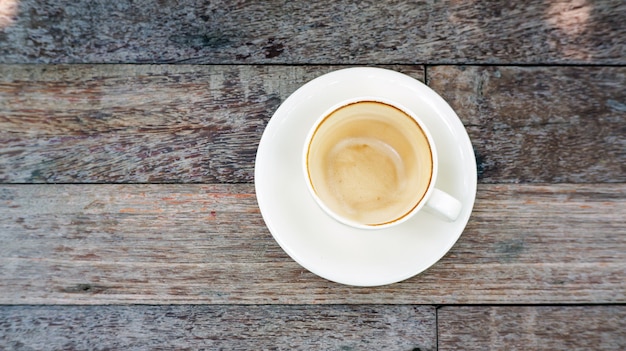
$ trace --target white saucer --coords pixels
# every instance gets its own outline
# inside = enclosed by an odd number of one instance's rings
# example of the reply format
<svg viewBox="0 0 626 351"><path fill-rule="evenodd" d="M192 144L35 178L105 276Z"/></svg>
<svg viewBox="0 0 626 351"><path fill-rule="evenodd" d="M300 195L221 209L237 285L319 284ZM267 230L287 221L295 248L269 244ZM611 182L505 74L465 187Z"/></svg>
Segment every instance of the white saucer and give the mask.
<svg viewBox="0 0 626 351"><path fill-rule="evenodd" d="M265 129L257 151L255 170L255 186L258 203L265 222L274 238L286 253L303 267L323 278L343 284L359 286L377 286L402 281L423 271L439 260L456 242L465 228L475 201L477 178L475 158L469 136L457 115L439 95L422 83L404 74L380 68L359 67L339 70L321 76L307 83L296 91L278 108ZM394 100L412 110L420 116L431 132L437 148L440 166L436 187L454 196L463 203L463 209L456 222L448 222L423 210L405 223L388 229L376 230L360 230L338 223L321 210L309 193L301 169L302 148L307 133L319 115L338 102L357 96L378 96Z"/></svg>

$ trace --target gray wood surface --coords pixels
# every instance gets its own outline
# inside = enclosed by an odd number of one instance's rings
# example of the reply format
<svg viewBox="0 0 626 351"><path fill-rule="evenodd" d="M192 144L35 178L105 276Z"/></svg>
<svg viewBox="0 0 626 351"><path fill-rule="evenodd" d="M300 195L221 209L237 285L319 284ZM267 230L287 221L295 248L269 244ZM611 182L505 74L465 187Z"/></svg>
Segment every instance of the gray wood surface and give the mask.
<svg viewBox="0 0 626 351"><path fill-rule="evenodd" d="M187 350L204 348L236 350L253 349L280 349L360 350L365 349L413 350L444 350L623 350L626 345L626 306L446 306L436 309L430 306L354 305L264 306L185 305L175 306L0 306L0 348L15 350L52 349L106 350L111 349L168 349Z"/></svg>
<svg viewBox="0 0 626 351"><path fill-rule="evenodd" d="M626 182L626 88L626 67L517 67L437 66L427 68L428 84L443 96L461 117L472 140L477 156L481 183L520 182L574 183L583 182Z"/></svg>
<svg viewBox="0 0 626 351"><path fill-rule="evenodd" d="M626 55L624 19L626 15L626 5L622 0L573 1L569 0L547 1L540 0L506 3L499 1L442 1L408 2L395 0L380 2L345 1L329 2L293 1L244 1L212 2L189 0L175 1L72 1L20 0L18 12L12 24L0 30L0 62L7 63L276 63L304 64L441 63L498 63L625 64Z"/></svg>
<svg viewBox="0 0 626 351"><path fill-rule="evenodd" d="M0 304L348 304L553 303L626 303L626 184L503 185L480 185L473 214L465 231L457 243L443 259L425 272L404 282L377 288L353 288L329 282L312 274L290 259L273 240L260 215L252 185L203 185L197 184L76 185L0 185L0 290Z"/></svg>
<svg viewBox="0 0 626 351"><path fill-rule="evenodd" d="M620 351L626 349L626 306L498 306L445 306L438 309L438 349L442 351L451 350L564 350L609 350Z"/></svg>
<svg viewBox="0 0 626 351"><path fill-rule="evenodd" d="M178 306L0 306L0 349L9 350L248 350L436 350L436 329L435 308L431 306L350 306L342 305L320 306L225 306L188 305Z"/></svg>
<svg viewBox="0 0 626 351"><path fill-rule="evenodd" d="M218 349L447 350L626 350L626 4L623 0L435 1L314 1L0 0L0 350ZM279 104L304 83L324 73L353 65L373 65L391 68L426 82L453 106L468 131L477 156L479 186L474 212L461 238L444 258L420 275L400 283L376 288L355 288L329 282L300 267L276 244L264 223L254 195L254 159L262 131Z"/></svg>
<svg viewBox="0 0 626 351"><path fill-rule="evenodd" d="M252 182L256 150L265 125L281 102L300 86L319 75L340 68L332 66L258 66L142 65L0 65L0 157L0 182L61 182ZM424 81L424 71L422 66L386 66Z"/></svg>
<svg viewBox="0 0 626 351"><path fill-rule="evenodd" d="M0 65L0 175L0 181L7 183L36 183L219 182L236 183L253 181L255 153L264 127L279 104L301 85L319 75L340 68L336 66L245 66L153 65ZM485 183L550 182L557 183L626 182L626 67L528 67L428 66L428 84L448 100L466 126L478 157L479 181ZM423 66L385 66L424 80Z"/></svg>

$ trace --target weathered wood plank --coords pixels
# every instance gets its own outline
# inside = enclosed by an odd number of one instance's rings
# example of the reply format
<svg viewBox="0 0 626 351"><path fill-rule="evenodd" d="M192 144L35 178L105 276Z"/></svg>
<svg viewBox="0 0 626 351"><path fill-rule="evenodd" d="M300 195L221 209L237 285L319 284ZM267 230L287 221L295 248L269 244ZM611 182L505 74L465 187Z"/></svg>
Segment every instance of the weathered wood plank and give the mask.
<svg viewBox="0 0 626 351"><path fill-rule="evenodd" d="M353 288L329 282L310 273L289 258L273 240L260 215L251 185L200 185L192 184L136 185L0 185L0 304L174 304L192 303L209 304L407 303L428 304L471 303L626 303L626 184L534 185L480 185L474 211L467 228L453 249L439 262L425 272L404 282L376 288Z"/></svg>
<svg viewBox="0 0 626 351"><path fill-rule="evenodd" d="M626 83L626 68L596 67L475 67L436 66L427 68L428 84L443 96L459 114L467 129L476 151L481 183L509 182L537 182L560 183L597 182L626 182Z"/></svg>
<svg viewBox="0 0 626 351"><path fill-rule="evenodd" d="M577 1L563 0L549 2L538 0L506 4L499 1L431 1L423 2L387 1L383 2L339 1L244 1L212 2L189 0L173 2L151 1L68 1L20 0L18 13L10 24L5 20L0 32L0 62L5 63L242 63L337 64L406 63L541 63L624 64L626 55L625 36L626 4L620 0Z"/></svg>
<svg viewBox="0 0 626 351"><path fill-rule="evenodd" d="M164 350L197 350L201 349L222 350L355 350L367 349L386 350L436 350L435 308L431 306L341 306L185 306L0 306L0 348L8 350L36 349L75 350L135 350L139 349Z"/></svg>
<svg viewBox="0 0 626 351"><path fill-rule="evenodd" d="M0 68L0 182L250 182L253 176L256 151L264 127L278 105L302 84L337 67L327 66L305 67L217 66L151 66L119 65L17 66L5 65ZM423 80L423 66L390 66L394 69Z"/></svg>
<svg viewBox="0 0 626 351"><path fill-rule="evenodd" d="M474 306L470 307L445 306L438 309L438 350L567 350L626 350L626 306L533 306L521 307L517 306L493 307Z"/></svg>
<svg viewBox="0 0 626 351"><path fill-rule="evenodd" d="M251 164L265 122L280 102L279 96L292 82L276 79L269 88L257 73L266 70L262 68L231 67L117 66L67 66L61 67L31 66L16 68L7 65L2 68L1 108L2 164L2 181L31 182L105 182L126 181L130 182L193 181L224 181L224 174L232 181L250 178L253 172ZM249 161L237 169L232 166Z"/></svg>
<svg viewBox="0 0 626 351"><path fill-rule="evenodd" d="M134 182L252 182L256 149L264 127L278 105L303 83L338 67L324 66L209 66L80 65L58 66L0 65L0 182L11 183ZM517 182L626 182L626 97L623 87L626 83L626 67L465 67L439 66L428 68L429 84L450 102L466 125L479 158L479 181L485 183ZM421 80L424 72L422 66L389 66Z"/></svg>

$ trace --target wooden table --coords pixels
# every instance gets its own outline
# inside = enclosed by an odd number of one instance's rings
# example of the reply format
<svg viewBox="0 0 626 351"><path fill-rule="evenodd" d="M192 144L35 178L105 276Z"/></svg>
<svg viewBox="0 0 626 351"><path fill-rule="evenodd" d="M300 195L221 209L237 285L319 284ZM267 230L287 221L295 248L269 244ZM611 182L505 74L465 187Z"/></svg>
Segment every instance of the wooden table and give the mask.
<svg viewBox="0 0 626 351"><path fill-rule="evenodd" d="M218 349L443 350L625 350L626 346L626 2L622 0L486 1L367 2L357 1L180 1L0 0L0 350ZM303 269L280 249L262 220L254 193L254 159L261 134L278 105L306 81L342 67L373 65L390 68L424 81L447 100L462 119L476 151L479 181L476 205L468 226L452 250L429 270L404 282L375 288L350 287L329 282Z"/></svg>

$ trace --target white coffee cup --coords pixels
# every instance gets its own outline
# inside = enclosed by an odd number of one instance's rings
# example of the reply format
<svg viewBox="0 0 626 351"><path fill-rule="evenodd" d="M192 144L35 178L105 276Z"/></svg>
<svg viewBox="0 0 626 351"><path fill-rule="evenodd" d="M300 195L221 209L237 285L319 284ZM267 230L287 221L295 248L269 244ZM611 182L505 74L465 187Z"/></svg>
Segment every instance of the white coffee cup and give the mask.
<svg viewBox="0 0 626 351"><path fill-rule="evenodd" d="M322 114L310 129L304 145L302 160L304 174L309 191L317 203L329 216L342 223L360 229L382 229L401 224L424 208L440 215L441 220L455 221L462 209L462 203L445 192L434 187L438 171L438 161L436 148L430 133L422 121L411 111L396 102L376 97L364 96L344 101L332 107Z"/></svg>

